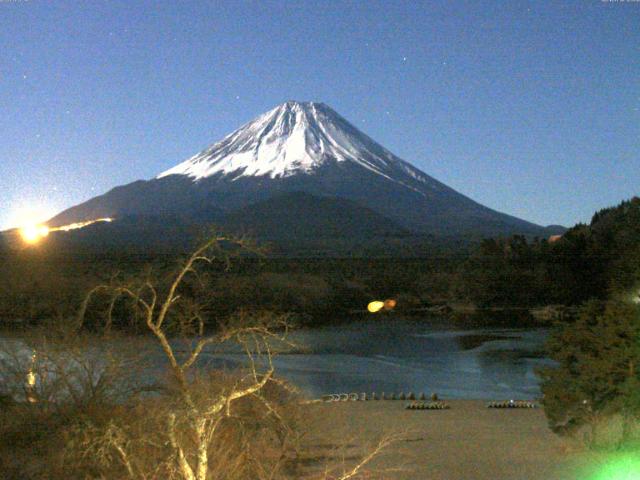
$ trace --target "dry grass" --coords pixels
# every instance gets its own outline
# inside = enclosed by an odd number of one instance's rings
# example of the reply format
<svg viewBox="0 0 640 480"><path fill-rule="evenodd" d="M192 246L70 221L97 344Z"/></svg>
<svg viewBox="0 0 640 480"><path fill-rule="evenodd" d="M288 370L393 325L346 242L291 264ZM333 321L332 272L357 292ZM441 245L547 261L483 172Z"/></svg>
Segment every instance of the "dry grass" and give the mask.
<svg viewBox="0 0 640 480"><path fill-rule="evenodd" d="M562 474L564 466L573 462L580 463L581 455L588 453L579 448L568 454L567 447L572 445L551 432L541 409L492 410L486 408L483 401L449 401L452 409L439 411L417 411L404 409L404 401L341 402L334 404L313 404L305 406L305 418L309 419L309 434L305 443L309 455L316 455L315 461L310 462L308 468L319 470L326 461L339 462L339 458L317 458L321 452L331 457L332 445L349 444L343 455L352 463L372 444L389 432L404 430L406 434L372 462L369 468L381 478L391 479L460 480L556 480L578 480Z"/></svg>
<svg viewBox="0 0 640 480"><path fill-rule="evenodd" d="M81 411L74 405L60 406L54 410L23 403L4 407L0 413L0 478L7 479L132 478L181 478L175 467L174 453L167 435L167 420L180 402L169 393L151 398L140 398L125 405L95 405ZM292 478L297 469L296 465L299 424L297 401L278 384L273 383L267 386L262 394L273 410L266 409L262 400L255 397L247 397L238 401L231 416L223 420L209 446L209 478L240 479ZM231 376L224 378L219 375L199 380L192 388L205 396L206 392L222 389L234 380ZM189 437L188 423L183 424L178 416L177 433L183 445L196 447Z"/></svg>

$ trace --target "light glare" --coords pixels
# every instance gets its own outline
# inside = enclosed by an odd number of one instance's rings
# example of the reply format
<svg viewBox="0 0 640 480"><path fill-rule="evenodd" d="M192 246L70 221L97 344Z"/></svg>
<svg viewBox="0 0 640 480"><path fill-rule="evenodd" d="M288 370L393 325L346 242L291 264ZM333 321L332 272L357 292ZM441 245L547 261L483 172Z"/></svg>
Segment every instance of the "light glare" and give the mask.
<svg viewBox="0 0 640 480"><path fill-rule="evenodd" d="M637 455L628 454L617 456L612 458L596 472L596 474L590 477L589 480L636 480L640 479L640 460Z"/></svg>
<svg viewBox="0 0 640 480"><path fill-rule="evenodd" d="M367 309L370 313L375 313L379 311L383 308L384 308L384 302L380 301L373 301L368 304Z"/></svg>
<svg viewBox="0 0 640 480"><path fill-rule="evenodd" d="M44 238L48 236L49 232L49 228L44 225L35 224L31 224L25 226L20 229L20 233L24 241L28 244L35 244L39 242Z"/></svg>
<svg viewBox="0 0 640 480"><path fill-rule="evenodd" d="M48 227L45 225L33 223L27 224L20 228L20 234L24 242L30 245L36 244L48 236L50 232L61 231L67 232L71 230L80 229L98 222L112 222L113 218L106 217L88 221L75 223L58 227Z"/></svg>

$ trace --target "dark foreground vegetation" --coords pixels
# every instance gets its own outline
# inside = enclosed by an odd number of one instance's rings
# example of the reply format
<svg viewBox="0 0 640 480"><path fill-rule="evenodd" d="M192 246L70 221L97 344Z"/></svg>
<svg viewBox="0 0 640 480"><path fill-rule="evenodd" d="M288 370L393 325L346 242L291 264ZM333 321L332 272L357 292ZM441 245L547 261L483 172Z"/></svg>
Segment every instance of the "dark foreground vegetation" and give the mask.
<svg viewBox="0 0 640 480"><path fill-rule="evenodd" d="M541 372L545 411L551 429L560 434L578 434L590 446L597 447L640 448L640 305L619 299L605 301L593 300L582 305L574 321L557 323L548 342L548 353L557 363L556 367L543 369Z"/></svg>
<svg viewBox="0 0 640 480"><path fill-rule="evenodd" d="M265 311L240 311L224 316L202 308L200 301L216 282L200 266L218 264L229 265L229 253L215 237L193 253L160 284L149 274L96 284L85 295L75 316L61 316L17 338L0 338L0 471L2 478L29 479L81 478L206 480L211 479L290 479L294 478L337 479L359 478L370 460L391 440L385 437L364 456L327 464L305 454L302 442L304 429L298 413L299 398L294 388L276 375L272 360L279 350L290 345L287 336L289 325L287 316ZM197 365L205 351L231 344L246 355L246 366L233 369L198 370ZM130 322L126 331L136 327L146 335L121 337L122 324L114 320L124 316Z"/></svg>
<svg viewBox="0 0 640 480"><path fill-rule="evenodd" d="M280 341L291 325L326 323L362 315L369 300L396 298L399 313L424 318L426 309L447 305L484 309L525 309L554 304L571 307L574 314L556 317L547 352L557 365L541 372L545 412L554 432L582 437L590 445L635 449L639 442L640 388L640 199L636 198L595 214L590 225L578 225L555 240L517 238L484 240L472 254L451 253L421 258L351 258L335 259L269 258L250 248L236 249L223 246L192 270L186 259L170 255L53 254L34 247L2 256L0 314L6 331L24 327L21 336L34 354L11 351L11 342L3 344L0 460L5 478L299 478L306 462L300 441L304 434L296 409L299 400L292 387L278 379L270 365L274 338ZM199 373L195 369L201 340L208 346L235 341L255 362L249 371ZM132 348L130 354L109 351L110 339L122 333L129 339L153 337L168 366L166 380L152 383L145 371L144 349ZM96 338L103 363L85 354L95 348ZM169 340L184 342L176 355Z"/></svg>
<svg viewBox="0 0 640 480"><path fill-rule="evenodd" d="M580 435L592 447L640 448L640 198L635 198L616 207L603 210L595 214L590 225L579 225L570 230L550 248L539 245L534 245L524 249L523 257L533 258L532 271L553 269L553 262L560 266L557 276L564 281L556 287L575 303L581 303L576 314L556 323L548 343L548 355L557 362L556 367L541 370L545 410L551 428L558 433Z"/></svg>

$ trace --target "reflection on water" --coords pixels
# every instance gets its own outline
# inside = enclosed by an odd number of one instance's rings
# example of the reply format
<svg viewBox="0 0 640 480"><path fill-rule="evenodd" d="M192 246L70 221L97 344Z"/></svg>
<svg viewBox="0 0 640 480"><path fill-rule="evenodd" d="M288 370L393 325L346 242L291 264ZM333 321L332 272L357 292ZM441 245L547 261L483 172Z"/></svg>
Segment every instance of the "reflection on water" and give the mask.
<svg viewBox="0 0 640 480"><path fill-rule="evenodd" d="M291 339L304 348L289 350L277 356L274 361L278 375L290 380L308 395L316 397L328 393L358 392L435 393L447 398L505 399L532 399L541 395L534 369L550 362L541 355L547 330L541 329L490 328L469 330L462 330L416 322L385 319L293 332ZM247 359L238 348L227 348L223 351L210 349L203 351L197 366L202 369L213 368L235 368ZM156 344L149 340L147 360L153 365L148 372L150 379L162 377L167 361ZM176 351L181 351L181 346L175 344Z"/></svg>
<svg viewBox="0 0 640 480"><path fill-rule="evenodd" d="M540 355L548 331L541 329L500 329L450 330L413 322L389 321L374 321L295 332L294 341L307 347L305 351L278 355L274 363L279 374L293 382L309 395L317 396L327 393L354 392L394 392L435 393L450 398L471 398L486 399L509 398L533 399L541 395L534 369L550 362ZM224 355L226 361L241 360L237 355Z"/></svg>

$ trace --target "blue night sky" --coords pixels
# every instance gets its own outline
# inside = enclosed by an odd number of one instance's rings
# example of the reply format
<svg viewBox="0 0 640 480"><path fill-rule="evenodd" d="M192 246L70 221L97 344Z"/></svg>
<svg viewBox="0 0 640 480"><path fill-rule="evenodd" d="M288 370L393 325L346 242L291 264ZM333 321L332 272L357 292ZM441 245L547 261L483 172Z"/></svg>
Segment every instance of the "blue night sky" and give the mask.
<svg viewBox="0 0 640 480"><path fill-rule="evenodd" d="M640 2L591 0L531 1L330 2L155 1L0 0L0 228L16 224L27 208L48 216L119 185L155 175L187 158L261 113L288 99L323 101L390 150L441 181L485 205L540 224L587 222L594 211L640 193Z"/></svg>

